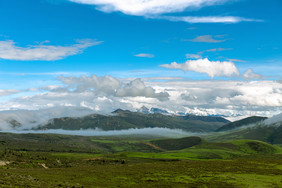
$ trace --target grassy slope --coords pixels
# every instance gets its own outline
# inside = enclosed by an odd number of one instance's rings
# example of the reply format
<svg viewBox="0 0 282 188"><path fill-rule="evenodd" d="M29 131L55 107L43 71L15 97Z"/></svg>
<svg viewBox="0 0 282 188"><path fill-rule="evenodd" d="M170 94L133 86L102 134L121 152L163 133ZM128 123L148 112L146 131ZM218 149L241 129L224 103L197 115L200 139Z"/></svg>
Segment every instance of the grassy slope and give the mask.
<svg viewBox="0 0 282 188"><path fill-rule="evenodd" d="M263 155L282 154L282 150L280 147L271 145L263 142L252 140L239 140L237 141L228 142L222 143L203 143L195 146L180 150L162 152L160 153L150 153L130 152L120 153L116 155L118 155L131 157L144 158L172 159L194 159L192 160L201 159L229 159L248 156L251 155Z"/></svg>
<svg viewBox="0 0 282 188"><path fill-rule="evenodd" d="M258 124L258 125L252 127L246 128L242 128L240 129L223 132L216 133L205 136L206 140L220 142L231 140L246 139L248 139L258 140L274 144L282 144L282 126L277 127L275 126L263 126Z"/></svg>
<svg viewBox="0 0 282 188"><path fill-rule="evenodd" d="M215 131L217 131L218 132L231 130L237 128L251 124L257 123L266 119L268 118L265 117L253 116L251 117L250 117L240 120L233 122L228 123L225 125L224 125Z"/></svg>
<svg viewBox="0 0 282 188"><path fill-rule="evenodd" d="M61 152L84 153L111 153L123 151L130 151L153 152L157 152L160 151L148 145L146 140L152 139L154 137L129 137L131 136L125 137L120 136L114 137L99 137L77 136L66 135L48 134L20 134L4 133L0 133L0 149L7 148L17 151L29 151L52 152Z"/></svg>

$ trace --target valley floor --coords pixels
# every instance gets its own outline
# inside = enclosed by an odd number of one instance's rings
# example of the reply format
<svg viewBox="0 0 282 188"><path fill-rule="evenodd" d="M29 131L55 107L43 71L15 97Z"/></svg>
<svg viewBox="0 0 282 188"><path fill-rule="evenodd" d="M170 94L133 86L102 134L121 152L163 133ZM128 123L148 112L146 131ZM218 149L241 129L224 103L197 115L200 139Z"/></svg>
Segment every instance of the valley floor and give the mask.
<svg viewBox="0 0 282 188"><path fill-rule="evenodd" d="M247 140L234 141L226 143L208 143L195 137L189 137L175 140L167 139L150 140L139 138L104 138L80 137L53 135L20 135L2 134L0 141L0 187L97 187L257 187L282 187L282 153L280 147L270 145L263 142ZM171 146L167 146L166 143L174 142L174 145L180 148L190 140L197 144L188 148L176 150L172 150ZM80 144L88 143L90 150L78 151ZM69 146L68 151L62 149L62 144L67 144ZM137 152L133 150L137 147L145 152ZM56 141L57 145L52 142L48 144L43 141ZM70 145L69 140L75 141ZM89 143L85 140L92 140ZM28 140L33 140L33 142L28 142ZM92 149L96 147L95 151Z"/></svg>
<svg viewBox="0 0 282 188"><path fill-rule="evenodd" d="M120 160L106 160L102 158L94 158L90 159L84 159L80 161L70 161L67 167L49 167L43 163L36 167L2 167L0 171L0 183L1 187L282 187L282 163L281 158L256 159L244 158L233 160L211 160L207 161L199 160L163 161L137 161L131 162Z"/></svg>

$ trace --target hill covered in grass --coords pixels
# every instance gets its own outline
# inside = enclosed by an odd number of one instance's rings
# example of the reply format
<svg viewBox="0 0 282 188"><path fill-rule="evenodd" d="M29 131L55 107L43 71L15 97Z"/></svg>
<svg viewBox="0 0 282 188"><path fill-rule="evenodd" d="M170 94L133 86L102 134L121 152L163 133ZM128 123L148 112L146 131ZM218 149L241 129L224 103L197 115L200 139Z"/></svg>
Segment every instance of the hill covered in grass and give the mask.
<svg viewBox="0 0 282 188"><path fill-rule="evenodd" d="M267 119L266 117L254 116L246 118L245 118L241 120L236 121L228 123L225 125L224 125L215 131L217 132L226 131L238 128L244 126L245 126L259 122L264 120Z"/></svg>
<svg viewBox="0 0 282 188"><path fill-rule="evenodd" d="M195 132L210 132L215 130L230 121L218 117L190 116L175 116L159 114L147 114L125 110L117 109L119 110L114 111L112 115L106 115L94 114L78 118L65 117L63 118L56 118L44 125L40 125L37 129L61 129L72 130L89 129L93 129L98 128L104 130L120 130L134 128L160 127L174 129L181 129L186 131Z"/></svg>
<svg viewBox="0 0 282 188"><path fill-rule="evenodd" d="M191 137L187 137L176 139L168 139L154 140L150 142L155 145L157 145L156 146L165 150L179 150L191 147L202 143L202 139L199 137L193 136Z"/></svg>
<svg viewBox="0 0 282 188"><path fill-rule="evenodd" d="M216 133L205 136L208 140L212 141L216 141L218 142L232 140L247 139L258 140L266 142L272 144L282 144L282 126L280 125L266 125L263 123L257 123L259 124L253 126L229 131Z"/></svg>

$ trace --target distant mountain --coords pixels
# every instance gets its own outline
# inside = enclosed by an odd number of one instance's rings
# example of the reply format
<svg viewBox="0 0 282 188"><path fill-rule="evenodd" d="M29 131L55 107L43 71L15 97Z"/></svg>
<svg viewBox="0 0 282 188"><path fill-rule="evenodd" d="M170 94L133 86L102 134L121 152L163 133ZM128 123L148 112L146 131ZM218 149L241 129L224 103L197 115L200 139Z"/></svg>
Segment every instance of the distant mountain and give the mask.
<svg viewBox="0 0 282 188"><path fill-rule="evenodd" d="M137 110L137 111L141 113L148 114L150 113L150 111L147 107L143 106L141 108Z"/></svg>
<svg viewBox="0 0 282 188"><path fill-rule="evenodd" d="M181 116L179 117L185 120L197 120L207 122L215 122L230 123L230 121L221 117L215 116L201 116L191 115L187 115L185 116Z"/></svg>
<svg viewBox="0 0 282 188"><path fill-rule="evenodd" d="M134 128L161 127L166 128L177 129L181 129L186 131L195 132L207 132L214 131L229 121L222 118L214 117L202 117L196 118L196 117L189 119L182 116L174 116L159 114L160 113L152 114L146 114L138 112L132 112L127 110L117 109L110 115L105 115L95 114L89 115L79 118L73 118L69 117L59 118L52 119L49 123L42 125L35 129L63 129L70 130L89 129L93 129L98 128L104 130L118 130Z"/></svg>
<svg viewBox="0 0 282 188"><path fill-rule="evenodd" d="M0 130L4 130L25 129L29 129L33 127L35 127L41 124L46 124L49 120L54 118L69 117L81 117L86 115L93 114L93 110L87 108L79 107L56 107L52 108L37 110L14 110L0 111Z"/></svg>
<svg viewBox="0 0 282 188"><path fill-rule="evenodd" d="M230 130L244 126L251 124L253 124L264 120L268 118L264 117L256 116L251 116L253 117L250 117L240 120L233 122L231 122L223 126L216 130L216 132L226 131Z"/></svg>
<svg viewBox="0 0 282 188"><path fill-rule="evenodd" d="M150 109L145 106L143 106L139 109L137 109L137 112L144 113L144 114L155 113L164 114L168 115L169 113L168 111L158 108L153 108L155 107L150 108Z"/></svg>
<svg viewBox="0 0 282 188"><path fill-rule="evenodd" d="M150 112L151 111L153 113L167 114L169 114L168 111L162 109L156 108L151 108Z"/></svg>

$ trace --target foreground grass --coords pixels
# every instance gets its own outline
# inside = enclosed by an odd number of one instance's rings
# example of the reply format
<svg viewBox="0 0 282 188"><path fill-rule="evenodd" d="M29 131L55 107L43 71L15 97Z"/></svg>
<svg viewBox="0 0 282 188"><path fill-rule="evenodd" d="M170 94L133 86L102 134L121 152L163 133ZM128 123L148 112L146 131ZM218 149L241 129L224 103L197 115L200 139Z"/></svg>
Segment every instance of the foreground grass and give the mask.
<svg viewBox="0 0 282 188"><path fill-rule="evenodd" d="M152 140L148 138L117 137L111 138L50 135L18 135L4 134L0 143L0 187L282 187L282 151L280 147L253 140L240 140L217 143L210 143L195 137L171 140L167 139Z"/></svg>
<svg viewBox="0 0 282 188"><path fill-rule="evenodd" d="M83 160L78 163L74 161L67 167L63 167L45 168L41 167L25 168L2 168L0 171L0 185L3 187L158 187L249 187L281 187L282 183L281 156L272 157L263 159L255 158L243 158L231 160L213 160L209 161L199 160L163 161L154 160L150 161L128 161L124 164L119 160L114 160L110 161L105 159L87 160Z"/></svg>

